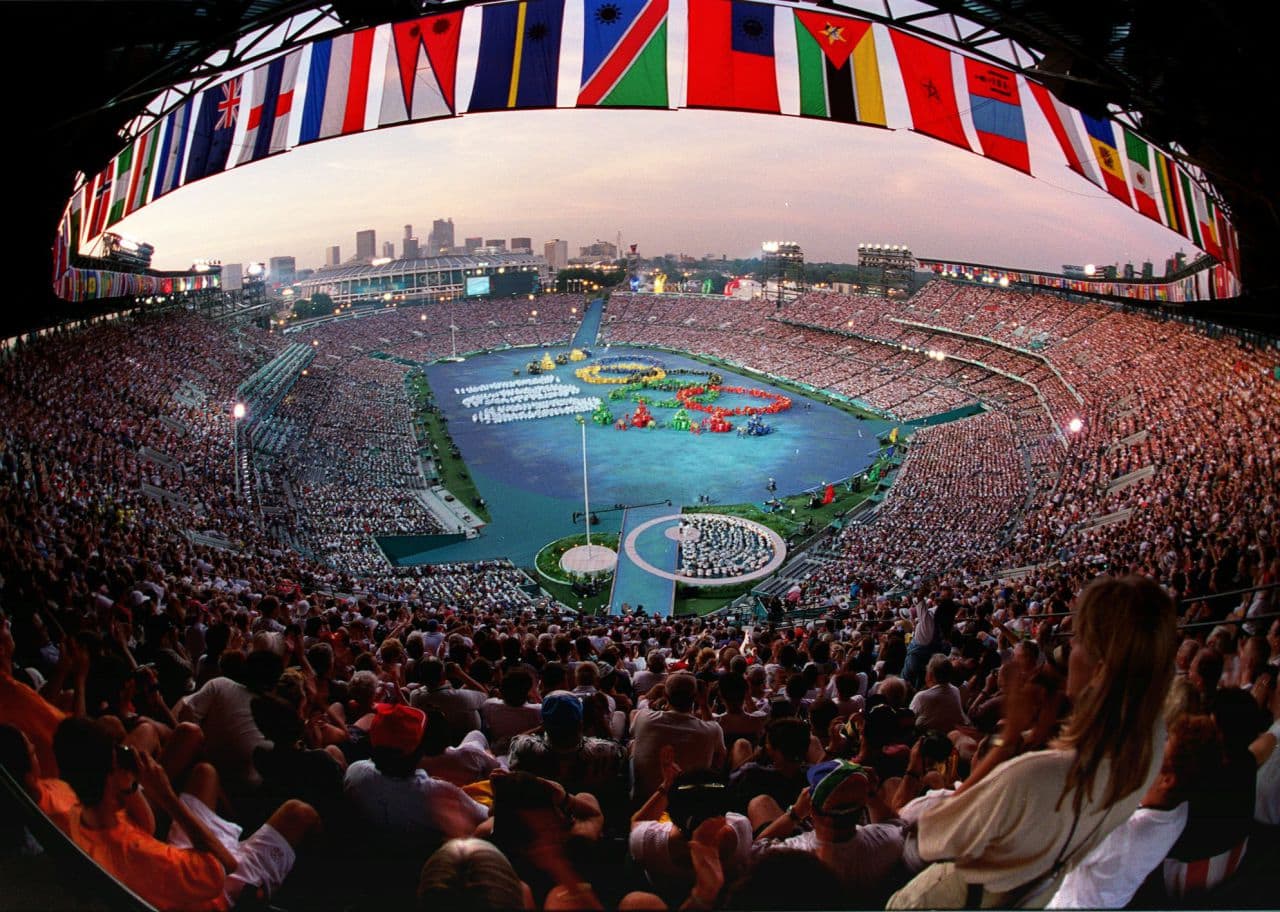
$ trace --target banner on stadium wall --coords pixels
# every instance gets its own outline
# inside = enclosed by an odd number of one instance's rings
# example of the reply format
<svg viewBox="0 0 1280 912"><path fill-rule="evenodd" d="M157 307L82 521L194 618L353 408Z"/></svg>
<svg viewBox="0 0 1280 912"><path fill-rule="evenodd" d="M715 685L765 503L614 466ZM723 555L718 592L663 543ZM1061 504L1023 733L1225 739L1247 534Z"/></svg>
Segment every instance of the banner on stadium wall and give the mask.
<svg viewBox="0 0 1280 912"><path fill-rule="evenodd" d="M683 28L670 28L671 0L506 0L325 36L200 90L167 113L77 188L71 219L63 218L55 248L55 286L81 245L95 241L106 227L180 186L320 140L403 124L498 110L563 107L708 108L780 114L918 132L1034 176L1051 177L1062 164L1134 210L1190 240L1224 266L1204 283L1206 294L1218 297L1239 293L1238 241L1234 227L1195 174L1124 124L1092 117L1065 104L1042 85L988 61L843 10L803 8L772 0L688 0ZM1032 170L1027 139L1027 107L1042 115L1056 141L1052 165ZM684 79L671 79L670 59L685 61Z"/></svg>
<svg viewBox="0 0 1280 912"><path fill-rule="evenodd" d="M215 275L204 274L178 277L125 273L109 270L69 267L54 281L54 291L62 299L76 303L120 297L135 297L171 294L175 292L219 288L220 278Z"/></svg>

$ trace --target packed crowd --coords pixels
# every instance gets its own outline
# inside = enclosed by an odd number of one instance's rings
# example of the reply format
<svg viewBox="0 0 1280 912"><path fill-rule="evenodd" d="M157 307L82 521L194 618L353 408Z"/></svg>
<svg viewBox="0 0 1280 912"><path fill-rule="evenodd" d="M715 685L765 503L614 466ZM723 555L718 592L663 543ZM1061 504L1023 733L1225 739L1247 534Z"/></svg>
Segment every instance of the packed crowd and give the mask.
<svg viewBox="0 0 1280 912"><path fill-rule="evenodd" d="M1102 575L1082 589L1069 616L1047 612L1031 587L941 586L898 598L867 595L808 624L741 628L713 619L654 622L636 614L599 623L555 612L329 597L289 581L236 599L146 579L121 585L121 598L58 626L11 604L0 634L0 762L42 811L104 869L158 909L221 908L243 904L370 909L417 901L419 908L959 908L968 906L1090 908L1203 901L1265 845L1253 822L1280 823L1276 679L1280 623L1253 635L1222 626L1207 636L1176 632L1176 604L1149 577ZM5 852L36 852L18 818L3 828ZM331 871L371 869L377 878L333 878ZM88 562L86 583L100 575L99 561Z"/></svg>
<svg viewBox="0 0 1280 912"><path fill-rule="evenodd" d="M411 409L404 385L405 367L391 362L358 356L318 360L286 395L268 423L270 446L259 454L258 465L279 479L279 495L273 505L286 515L297 543L331 566L357 574L377 573L387 564L375 540L376 535L423 535L442 531L442 527L422 502L421 493L427 486L419 463Z"/></svg>
<svg viewBox="0 0 1280 912"><path fill-rule="evenodd" d="M968 314L968 291L938 282L923 291L930 330L898 323L924 304L891 302L855 336L787 322L716 303L694 324L649 307L637 321L610 305L609 335L662 338L789 377L811 348L826 357L888 349L890 331L927 334L919 348L975 352L964 367L906 352L991 413L917 433L893 491L875 517L832 538L798 601L821 612L814 621L736 626L723 619L653 621L639 614L599 625L528 593L528 580L507 562L362 572L301 557L235 496L227 408L237 384L282 348L279 338L180 315L48 336L0 363L0 575L0 763L53 822L112 875L159 908L216 908L265 902L291 907L702 908L1221 905L1269 902L1275 887L1258 888L1280 819L1279 491L1280 401L1274 354L1108 310L1084 322L1036 296L1032 336ZM329 328L293 397L314 383L348 411L318 419L301 400L282 406L285 456L315 443L345 483L359 483L372 442L399 419L398 370L363 357L403 313ZM1081 431L1062 437L1052 402L1077 394ZM0 825L8 854L38 851L16 816ZM305 497L282 468L281 496Z"/></svg>

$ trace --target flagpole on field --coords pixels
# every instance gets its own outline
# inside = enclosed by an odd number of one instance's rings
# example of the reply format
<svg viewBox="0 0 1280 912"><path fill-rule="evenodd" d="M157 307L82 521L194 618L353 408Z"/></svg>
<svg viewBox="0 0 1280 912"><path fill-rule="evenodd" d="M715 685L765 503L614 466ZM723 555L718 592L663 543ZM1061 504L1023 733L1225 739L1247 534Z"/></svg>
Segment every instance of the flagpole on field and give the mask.
<svg viewBox="0 0 1280 912"><path fill-rule="evenodd" d="M588 472L585 421L580 414L577 418L581 428L581 441L583 474L584 520L586 532L586 538L587 558L589 563L592 556L590 533L590 525L591 517L589 506Z"/></svg>

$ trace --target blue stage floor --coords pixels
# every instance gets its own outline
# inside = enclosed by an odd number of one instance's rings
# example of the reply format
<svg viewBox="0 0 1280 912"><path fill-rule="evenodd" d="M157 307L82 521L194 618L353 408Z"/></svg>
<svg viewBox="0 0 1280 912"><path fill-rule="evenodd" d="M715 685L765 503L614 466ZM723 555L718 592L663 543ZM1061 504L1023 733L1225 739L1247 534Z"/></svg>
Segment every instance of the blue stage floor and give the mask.
<svg viewBox="0 0 1280 912"><path fill-rule="evenodd" d="M821 403L796 398L791 410L766 418L776 432L761 438L739 438L735 433L694 435L670 430L618 430L586 424L592 508L598 509L670 499L673 512L707 494L715 503L763 502L768 478L774 477L781 495L809 489L865 469L873 462L877 435L893 426L885 421L863 420ZM547 542L584 529L581 523L572 524L572 514L582 509L580 431L573 415L499 425L474 424L453 388L514 379L511 371L542 355L543 349L518 349L477 356L464 362L428 365L426 373L449 428L494 519L478 538L407 557L402 563L409 564L506 557L525 567ZM583 394L607 398L609 386L591 386L576 379L573 364L556 369L562 381L580 386ZM645 351L660 358L668 368L707 369L705 365L680 356ZM779 391L761 382L722 371L725 384ZM621 512L601 514L600 531L618 531ZM760 401L726 394L718 402L729 406ZM627 403L609 403L616 416L634 407ZM638 350L615 347L608 354L642 353ZM653 409L659 419L669 418L671 410Z"/></svg>
<svg viewBox="0 0 1280 912"><path fill-rule="evenodd" d="M676 508L662 505L627 509L620 542L617 568L609 605L611 614L620 616L623 603L634 609L643 606L649 616L668 616L674 611L676 581L656 576L629 559L624 546L626 541L638 527L651 520L672 514ZM664 534L667 529L678 524L678 520L671 520L649 528L637 538L636 549L639 557L653 567L669 572L676 571L679 545Z"/></svg>

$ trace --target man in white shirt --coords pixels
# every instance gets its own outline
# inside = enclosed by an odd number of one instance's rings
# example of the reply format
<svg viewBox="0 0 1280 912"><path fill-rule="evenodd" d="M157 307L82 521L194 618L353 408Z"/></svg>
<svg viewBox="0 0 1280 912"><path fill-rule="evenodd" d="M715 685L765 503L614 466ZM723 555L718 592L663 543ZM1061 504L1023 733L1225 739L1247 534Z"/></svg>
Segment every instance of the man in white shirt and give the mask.
<svg viewBox="0 0 1280 912"><path fill-rule="evenodd" d="M925 675L926 688L915 695L909 707L916 715L918 728L949 733L959 726L969 724L963 710L959 690L951 682L952 668L948 656L937 654L929 659Z"/></svg>
<svg viewBox="0 0 1280 912"><path fill-rule="evenodd" d="M680 672L669 675L666 680L666 695L670 709L662 711L646 709L637 710L633 726L632 754L634 765L633 799L645 799L656 789L662 778L660 751L663 746L670 745L674 748L676 762L684 771L717 767L723 763L726 752L722 730L718 724L695 717L693 711L697 690L697 682L691 674Z"/></svg>
<svg viewBox="0 0 1280 912"><path fill-rule="evenodd" d="M1174 723L1165 746L1161 772L1134 812L1068 872L1046 908L1124 908L1131 900L1148 875L1160 865L1183 831L1188 818L1188 793L1217 769L1221 742L1212 718L1206 716L1182 717Z"/></svg>

